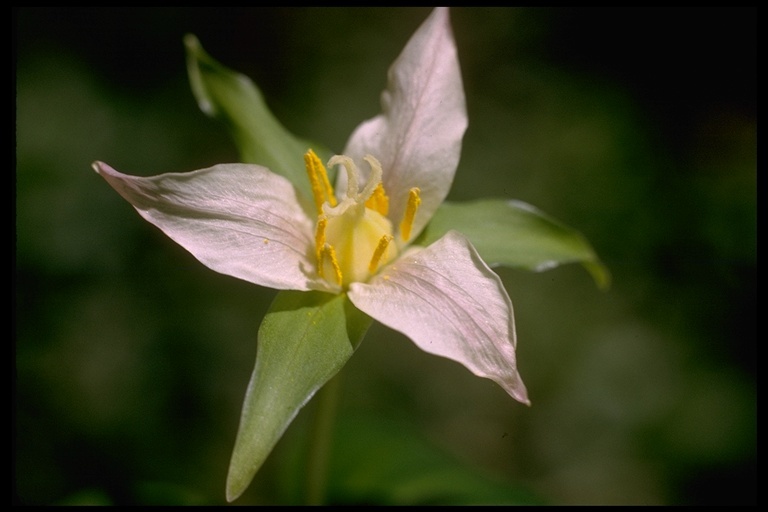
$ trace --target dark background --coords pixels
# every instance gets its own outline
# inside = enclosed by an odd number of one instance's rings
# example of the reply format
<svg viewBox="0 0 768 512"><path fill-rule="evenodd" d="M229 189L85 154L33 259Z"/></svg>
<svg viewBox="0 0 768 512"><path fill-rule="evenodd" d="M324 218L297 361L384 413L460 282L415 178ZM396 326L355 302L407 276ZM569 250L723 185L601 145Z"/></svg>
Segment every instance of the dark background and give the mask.
<svg viewBox="0 0 768 512"><path fill-rule="evenodd" d="M558 504L747 504L756 502L756 9L509 9L453 8L451 15L465 83L470 124L450 200L505 196L529 202L585 234L612 272L613 287L600 293L582 268L571 265L538 274L499 269L515 306L520 368L534 406L517 405L494 383L475 378L458 365L421 353L400 335L375 325L345 370L338 443L339 464L330 483L331 500L342 503L507 502L515 492L529 501ZM156 8L150 9L26 8L15 11L16 159L15 188L15 493L20 503L214 504L223 502L224 484L242 398L253 364L256 331L275 292L212 273L146 223L88 167L98 158L131 175L184 171L238 159L224 127L199 112L187 84L182 36L194 32L212 57L255 80L278 118L295 134L318 139L340 152L355 125L377 113L387 69L429 9L350 9ZM298 501L296 460L309 416L303 411L239 503L290 503ZM395 456L408 439L433 471ZM439 488L448 467L467 488L461 497Z"/></svg>

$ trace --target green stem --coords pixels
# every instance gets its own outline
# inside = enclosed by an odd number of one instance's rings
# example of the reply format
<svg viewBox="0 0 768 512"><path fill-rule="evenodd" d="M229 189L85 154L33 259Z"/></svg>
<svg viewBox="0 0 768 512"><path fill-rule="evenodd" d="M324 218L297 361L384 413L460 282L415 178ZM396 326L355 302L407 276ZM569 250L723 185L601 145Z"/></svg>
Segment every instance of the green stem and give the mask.
<svg viewBox="0 0 768 512"><path fill-rule="evenodd" d="M316 408L314 412L314 419L310 435L310 442L307 466L306 501L307 505L320 505L324 503L326 496L333 430L333 426L338 406L341 384L341 371L319 390L316 400Z"/></svg>

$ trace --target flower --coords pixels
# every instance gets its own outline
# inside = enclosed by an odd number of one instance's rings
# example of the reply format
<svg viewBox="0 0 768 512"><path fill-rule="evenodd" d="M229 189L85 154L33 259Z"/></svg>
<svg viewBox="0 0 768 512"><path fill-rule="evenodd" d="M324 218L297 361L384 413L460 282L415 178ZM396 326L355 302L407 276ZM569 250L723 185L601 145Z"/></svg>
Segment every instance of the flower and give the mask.
<svg viewBox="0 0 768 512"><path fill-rule="evenodd" d="M311 149L303 156L316 208L308 213L300 193L289 180L262 166L250 164L223 164L187 173L169 173L151 177L128 176L99 161L92 167L145 218L215 271L274 289L346 294L356 308L389 327L403 333L424 351L455 360L479 376L493 379L518 401L528 403L526 390L516 366L513 307L502 283L463 234L452 230L426 248L414 243L448 193L458 162L467 120L463 87L447 9L438 7L423 23L390 69L388 89L382 94L383 113L361 124L352 134L343 153L330 158L327 167L341 167L335 187L330 184L326 168Z"/></svg>

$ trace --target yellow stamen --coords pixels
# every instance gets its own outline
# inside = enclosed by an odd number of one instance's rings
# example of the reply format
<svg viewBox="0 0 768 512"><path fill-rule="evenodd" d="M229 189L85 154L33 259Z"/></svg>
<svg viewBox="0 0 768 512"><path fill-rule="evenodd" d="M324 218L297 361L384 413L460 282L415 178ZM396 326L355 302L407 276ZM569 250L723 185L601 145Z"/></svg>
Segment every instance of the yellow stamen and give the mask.
<svg viewBox="0 0 768 512"><path fill-rule="evenodd" d="M323 216L319 216L316 228L315 240L316 248L316 256L318 268L318 273L322 276L323 272L322 271L321 258L323 249L326 243L326 236L327 218Z"/></svg>
<svg viewBox="0 0 768 512"><path fill-rule="evenodd" d="M420 195L419 196L420 190L417 186L410 189L406 210L400 225L400 231L403 241L408 241L410 238L415 215L421 202Z"/></svg>
<svg viewBox="0 0 768 512"><path fill-rule="evenodd" d="M375 273L377 269L382 257L386 251L390 242L394 238L391 236L383 235L379 241L370 261L368 269L370 274Z"/></svg>
<svg viewBox="0 0 768 512"><path fill-rule="evenodd" d="M318 214L322 214L322 204L327 201L332 207L337 205L333 190L328 178L327 172L319 157L310 148L304 156L305 165L311 186L316 207Z"/></svg>
<svg viewBox="0 0 768 512"><path fill-rule="evenodd" d="M372 194L366 201L365 206L385 216L388 214L389 206L389 199L384 189L383 185L380 181Z"/></svg>
<svg viewBox="0 0 768 512"><path fill-rule="evenodd" d="M325 244L321 252L321 256L319 260L319 269L323 269L327 258L333 269L335 279L338 285L342 285L342 272L334 249L330 244ZM322 276L323 272L319 271L318 273Z"/></svg>

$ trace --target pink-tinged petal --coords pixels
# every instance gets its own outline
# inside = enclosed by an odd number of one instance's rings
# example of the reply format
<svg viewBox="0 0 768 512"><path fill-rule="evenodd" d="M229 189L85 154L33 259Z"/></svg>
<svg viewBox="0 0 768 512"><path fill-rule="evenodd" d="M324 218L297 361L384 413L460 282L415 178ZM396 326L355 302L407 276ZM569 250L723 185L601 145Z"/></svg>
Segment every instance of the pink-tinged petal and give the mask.
<svg viewBox="0 0 768 512"><path fill-rule="evenodd" d="M412 236L416 238L449 192L460 157L462 138L467 126L465 98L456 48L451 29L448 8L437 8L419 28L389 70L387 88L382 94L382 114L361 124L351 136L344 153L360 163L366 154L371 154L381 162L384 173L383 184L390 199L390 217L397 226L405 213L409 188L420 187L422 201L413 225ZM367 172L366 166L362 166L361 171ZM344 172L339 176L344 181Z"/></svg>
<svg viewBox="0 0 768 512"><path fill-rule="evenodd" d="M223 164L187 173L169 173L151 177L139 177L122 174L103 162L95 162L92 167L148 221L155 225L212 270L270 288L297 290L322 289L322 284L314 284L312 251L313 243L312 226L298 202L294 188L286 179L261 166L245 164Z"/></svg>
<svg viewBox="0 0 768 512"><path fill-rule="evenodd" d="M356 283L350 286L348 296L355 306L380 322L406 335L422 350L457 361L479 376L492 379L500 385L513 397L521 402L529 404L526 389L517 370L515 351L516 340L512 304L500 279L483 261L468 240L457 231L449 231L445 236L423 250L408 252L366 284Z"/></svg>

